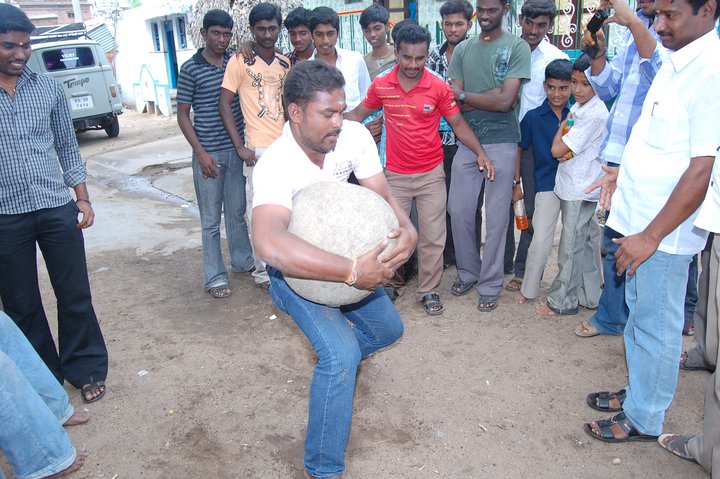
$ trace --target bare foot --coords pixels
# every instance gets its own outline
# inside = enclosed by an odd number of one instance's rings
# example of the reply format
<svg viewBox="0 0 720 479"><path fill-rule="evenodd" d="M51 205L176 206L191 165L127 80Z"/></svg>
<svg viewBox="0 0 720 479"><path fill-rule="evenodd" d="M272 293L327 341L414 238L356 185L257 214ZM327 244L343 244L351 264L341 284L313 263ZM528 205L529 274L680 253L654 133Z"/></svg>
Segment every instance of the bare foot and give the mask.
<svg viewBox="0 0 720 479"><path fill-rule="evenodd" d="M523 304L530 299L525 297L518 291L513 296L514 299L517 304Z"/></svg>
<svg viewBox="0 0 720 479"><path fill-rule="evenodd" d="M543 304L539 304L536 308L536 313L542 316L558 316L558 313L557 313L550 308L546 303L541 303Z"/></svg>
<svg viewBox="0 0 720 479"><path fill-rule="evenodd" d="M83 410L81 411L75 410L74 414L62 425L67 426L73 426L85 423L89 421L91 416L89 412Z"/></svg>
<svg viewBox="0 0 720 479"><path fill-rule="evenodd" d="M76 458L74 462L66 469L56 474L46 477L46 479L52 479L64 477L78 471L84 464L88 456L88 452L84 449L79 449L76 454Z"/></svg>

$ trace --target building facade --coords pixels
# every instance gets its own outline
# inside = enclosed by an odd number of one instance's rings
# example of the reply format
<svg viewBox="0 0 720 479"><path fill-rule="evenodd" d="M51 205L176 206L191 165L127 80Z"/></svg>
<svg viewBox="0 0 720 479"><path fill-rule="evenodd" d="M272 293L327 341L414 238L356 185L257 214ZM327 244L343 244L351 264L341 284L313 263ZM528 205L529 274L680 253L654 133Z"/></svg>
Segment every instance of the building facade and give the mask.
<svg viewBox="0 0 720 479"><path fill-rule="evenodd" d="M180 66L195 53L196 48L189 36L187 15L194 2L190 0L156 0L140 7L125 10L117 23L116 40L118 45L115 57L116 76L121 87L124 104L142 111L167 115L172 115L172 99L176 85Z"/></svg>
<svg viewBox="0 0 720 479"><path fill-rule="evenodd" d="M27 14L31 21L37 26L55 25L81 22L88 20L92 17L91 6L91 2L87 1L81 1L79 2L82 13L82 18L76 19L74 14L73 1L37 0L17 0L14 2L9 2L16 5Z"/></svg>

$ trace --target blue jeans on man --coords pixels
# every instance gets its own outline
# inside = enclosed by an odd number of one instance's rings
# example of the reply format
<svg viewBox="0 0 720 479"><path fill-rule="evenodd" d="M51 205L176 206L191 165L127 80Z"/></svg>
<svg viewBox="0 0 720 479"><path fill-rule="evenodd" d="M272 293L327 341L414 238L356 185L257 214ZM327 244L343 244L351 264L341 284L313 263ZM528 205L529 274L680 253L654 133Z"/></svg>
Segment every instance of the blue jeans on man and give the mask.
<svg viewBox="0 0 720 479"><path fill-rule="evenodd" d="M603 260L604 287L600 299L597 311L588 320L601 334L612 335L620 335L624 332L628 316L628 307L625 301L625 275L617 276L615 255L620 246L611 240L624 236L605 225L603 231L603 248L607 254ZM695 255L689 265L686 281L686 293L684 302L683 313L685 324L692 320L697 302L697 286L698 266L697 255Z"/></svg>
<svg viewBox="0 0 720 479"><path fill-rule="evenodd" d="M19 479L35 479L55 474L70 467L76 459L76 452L62 426L73 414L74 410L65 391L12 320L0 310L0 448L13 469L14 476Z"/></svg>
<svg viewBox="0 0 720 479"><path fill-rule="evenodd" d="M678 377L678 360L682 351L683 312L688 269L692 255L669 254L657 251L638 267L634 275L626 278L625 293L629 313L624 335L629 384L626 398L623 403L623 411L641 433L658 436L662 431L665 412L672 402Z"/></svg>
<svg viewBox="0 0 720 479"><path fill-rule="evenodd" d="M339 477L344 469L344 454L350 430L356 373L360 361L378 350L390 345L402 337L403 327L400 317L384 289L380 288L358 303L336 308L326 306L306 300L295 293L288 285L280 271L268 266L267 271L270 277L270 295L277 306L292 318L311 343L318 357L310 388L308 425L306 435L304 464L308 473L317 478Z"/></svg>
<svg viewBox="0 0 720 479"><path fill-rule="evenodd" d="M628 309L625 299L625 275L617 276L615 255L620 246L611 240L624 237L606 225L603 229L602 246L606 253L603 262L604 287L600 297L597 311L588 320L601 334L614 335L621 335L625 329L628 316Z"/></svg>
<svg viewBox="0 0 720 479"><path fill-rule="evenodd" d="M222 256L220 237L220 228L223 209L225 213L225 225L232 270L236 272L246 272L251 270L254 263L245 214L246 207L245 180L243 173L243 162L234 150L226 150L209 154L220 167L217 168L218 178L203 178L198 159L194 153L192 162L194 183L200 216L202 232L204 287L208 289L228 284L228 275Z"/></svg>

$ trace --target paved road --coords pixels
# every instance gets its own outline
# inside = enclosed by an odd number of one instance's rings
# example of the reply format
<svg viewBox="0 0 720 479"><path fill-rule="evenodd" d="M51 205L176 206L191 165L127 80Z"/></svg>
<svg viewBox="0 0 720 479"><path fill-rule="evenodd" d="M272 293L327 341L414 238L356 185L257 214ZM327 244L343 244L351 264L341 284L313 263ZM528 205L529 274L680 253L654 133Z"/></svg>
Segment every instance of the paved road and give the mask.
<svg viewBox="0 0 720 479"><path fill-rule="evenodd" d="M181 135L126 148L85 156L88 166L88 182L96 215L95 225L86 231L87 251L96 252L128 248L134 248L137 255L170 254L179 249L197 246L201 243L190 164L191 150ZM85 149L88 142L81 140L81 151Z"/></svg>

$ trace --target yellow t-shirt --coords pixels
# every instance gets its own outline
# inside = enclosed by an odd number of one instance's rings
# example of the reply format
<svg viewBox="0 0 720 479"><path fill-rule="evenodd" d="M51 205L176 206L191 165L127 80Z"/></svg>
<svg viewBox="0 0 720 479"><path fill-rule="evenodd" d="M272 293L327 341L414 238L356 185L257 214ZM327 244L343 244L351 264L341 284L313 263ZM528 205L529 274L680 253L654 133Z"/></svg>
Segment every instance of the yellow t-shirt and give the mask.
<svg viewBox="0 0 720 479"><path fill-rule="evenodd" d="M281 135L285 120L282 102L282 94L285 77L290 69L290 61L284 56L277 54L269 65L261 58L257 56L253 65L246 65L243 55L232 56L227 65L223 81L222 88L238 93L242 112L245 123L245 134L246 146L251 149L269 147L271 143Z"/></svg>

